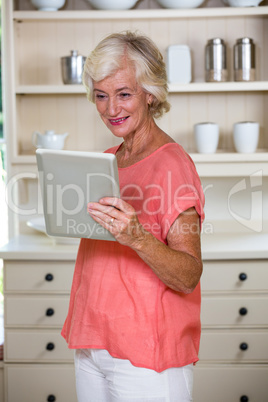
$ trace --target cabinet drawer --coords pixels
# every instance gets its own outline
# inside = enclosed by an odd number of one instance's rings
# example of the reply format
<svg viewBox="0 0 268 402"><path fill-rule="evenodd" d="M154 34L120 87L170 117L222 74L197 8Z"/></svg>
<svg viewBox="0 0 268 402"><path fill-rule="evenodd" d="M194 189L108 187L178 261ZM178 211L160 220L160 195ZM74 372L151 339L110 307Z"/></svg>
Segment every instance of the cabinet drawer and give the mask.
<svg viewBox="0 0 268 402"><path fill-rule="evenodd" d="M10 365L6 364L6 381L7 379L6 400L9 402L30 402L47 401L49 396L54 395L56 402L77 402L75 387L75 377L73 365L62 364L56 365L36 365L32 364L24 365Z"/></svg>
<svg viewBox="0 0 268 402"><path fill-rule="evenodd" d="M193 400L197 402L240 402L242 396L247 396L249 402L267 402L268 388L268 366L266 365L259 366L255 365L222 365L210 365L206 366L198 363L194 370L194 385Z"/></svg>
<svg viewBox="0 0 268 402"><path fill-rule="evenodd" d="M268 362L268 331L263 331L245 330L237 331L227 330L229 331L211 330L213 331L206 330L202 331L200 349L199 355L200 361L210 360L213 361L219 361L252 362L261 363Z"/></svg>
<svg viewBox="0 0 268 402"><path fill-rule="evenodd" d="M17 261L6 261L4 265L4 275L5 285L4 287L6 292L10 292L15 291L24 292L28 291L33 292L70 292L74 267L74 262L64 261L59 262L41 261L29 261L25 262Z"/></svg>
<svg viewBox="0 0 268 402"><path fill-rule="evenodd" d="M246 326L250 325L255 326L268 326L268 316L267 312L268 306L268 297L263 296L255 297L251 296L235 297L228 296L218 297L203 296L201 308L201 318L202 326Z"/></svg>
<svg viewBox="0 0 268 402"><path fill-rule="evenodd" d="M69 301L69 296L19 296L7 295L5 298L5 326L23 326L52 327L61 327L63 324L67 314Z"/></svg>
<svg viewBox="0 0 268 402"><path fill-rule="evenodd" d="M260 290L265 291L267 290L268 276L268 261L205 261L204 264L203 273L201 279L201 283L202 291L237 291L254 290L252 291Z"/></svg>
<svg viewBox="0 0 268 402"><path fill-rule="evenodd" d="M60 334L60 330L5 330L5 360L9 362L72 362L74 354L73 350L69 349L66 342Z"/></svg>

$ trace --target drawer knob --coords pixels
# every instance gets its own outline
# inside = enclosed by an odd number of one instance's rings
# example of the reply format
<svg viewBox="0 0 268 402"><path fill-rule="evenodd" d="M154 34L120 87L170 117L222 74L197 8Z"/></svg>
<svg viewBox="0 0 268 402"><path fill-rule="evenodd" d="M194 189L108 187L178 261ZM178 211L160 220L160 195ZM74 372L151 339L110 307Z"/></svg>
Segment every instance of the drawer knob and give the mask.
<svg viewBox="0 0 268 402"><path fill-rule="evenodd" d="M46 316L53 316L54 314L54 309L52 308L48 308L46 311Z"/></svg>
<svg viewBox="0 0 268 402"><path fill-rule="evenodd" d="M244 342L240 344L240 348L243 352L244 351L248 349L248 344Z"/></svg>
<svg viewBox="0 0 268 402"><path fill-rule="evenodd" d="M243 316L247 314L248 312L247 308L243 307L241 309L240 307L239 314Z"/></svg>
<svg viewBox="0 0 268 402"><path fill-rule="evenodd" d="M50 342L49 342L46 347L46 348L48 351L52 351L55 347L54 343Z"/></svg>
<svg viewBox="0 0 268 402"><path fill-rule="evenodd" d="M51 394L51 395L48 396L47 399L48 402L55 402L56 401L56 397L55 396Z"/></svg>
<svg viewBox="0 0 268 402"><path fill-rule="evenodd" d="M54 279L53 275L50 273L48 273L47 275L46 273L45 280L50 282L51 281Z"/></svg>
<svg viewBox="0 0 268 402"><path fill-rule="evenodd" d="M246 395L243 395L242 397L241 395L240 402L248 402L249 400L247 396Z"/></svg>
<svg viewBox="0 0 268 402"><path fill-rule="evenodd" d="M240 281L245 281L247 278L247 274L245 273L240 273L239 276Z"/></svg>

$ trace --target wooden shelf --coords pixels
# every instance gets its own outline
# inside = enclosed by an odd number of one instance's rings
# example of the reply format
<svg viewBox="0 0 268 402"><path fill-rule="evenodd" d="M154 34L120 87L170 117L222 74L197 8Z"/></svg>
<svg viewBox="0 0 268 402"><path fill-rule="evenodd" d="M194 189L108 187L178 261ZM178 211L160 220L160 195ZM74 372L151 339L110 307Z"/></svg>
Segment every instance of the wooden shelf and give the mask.
<svg viewBox="0 0 268 402"><path fill-rule="evenodd" d="M191 158L193 159L195 163L227 163L231 162L235 163L264 162L268 162L268 150L258 150L257 152L248 154L244 154L240 153L219 151L215 153L211 154L190 153ZM18 155L17 157L13 158L12 162L20 164L36 164L36 159L35 155ZM92 150L88 150L91 152L103 152L103 150L97 150L99 151Z"/></svg>
<svg viewBox="0 0 268 402"><path fill-rule="evenodd" d="M233 82L211 83L199 82L201 83L179 84L169 84L169 91L170 93L205 92L222 92L259 91L268 91L268 81L256 81L254 82ZM84 94L86 93L85 89L83 85L21 85L16 88L16 94L20 95L25 94L70 94Z"/></svg>
<svg viewBox="0 0 268 402"><path fill-rule="evenodd" d="M217 152L212 154L190 153L191 156L195 163L227 163L231 162L238 163L261 162L268 162L268 150L258 150L254 153L248 153L248 154L232 152L217 151Z"/></svg>
<svg viewBox="0 0 268 402"><path fill-rule="evenodd" d="M225 7L209 8L209 7L189 9L159 9L119 10L102 10L60 11L53 12L35 11L14 11L13 16L14 20L22 21L31 20L86 20L107 19L111 20L118 19L164 19L193 18L201 18L249 16L262 16L268 14L268 6L260 6L258 7Z"/></svg>
<svg viewBox="0 0 268 402"><path fill-rule="evenodd" d="M229 92L252 91L268 91L268 81L255 81L253 82L231 82L209 83L205 82L185 84L169 84L169 93L190 92Z"/></svg>
<svg viewBox="0 0 268 402"><path fill-rule="evenodd" d="M242 177L244 178L253 174L259 174L263 177L268 177L268 152L264 153L247 154L247 155L232 153L226 153L221 155L217 153L212 155L206 154L190 154L195 164L198 173L201 178L212 177L218 178L223 177ZM21 174L24 172L35 172L37 178L37 172L36 159L34 155L21 155L12 158L13 170L13 174ZM26 173L26 177L30 177Z"/></svg>
<svg viewBox="0 0 268 402"><path fill-rule="evenodd" d="M83 85L21 85L16 88L16 94L20 95L25 94L37 94L35 95L42 94L86 94L86 91Z"/></svg>

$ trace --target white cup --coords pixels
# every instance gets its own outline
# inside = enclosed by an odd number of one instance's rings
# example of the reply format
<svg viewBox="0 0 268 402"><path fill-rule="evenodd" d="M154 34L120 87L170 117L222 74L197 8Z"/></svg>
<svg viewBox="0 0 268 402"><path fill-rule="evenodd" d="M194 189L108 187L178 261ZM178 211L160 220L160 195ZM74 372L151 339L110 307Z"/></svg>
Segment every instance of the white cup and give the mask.
<svg viewBox="0 0 268 402"><path fill-rule="evenodd" d="M233 125L233 135L234 145L237 152L242 153L252 153L256 151L258 143L259 137L259 122L244 121L246 122L238 122Z"/></svg>
<svg viewBox="0 0 268 402"><path fill-rule="evenodd" d="M210 122L204 122L202 123L198 123L194 125L194 134L197 151L200 153L214 153L217 149L218 144L219 140L219 128L218 124Z"/></svg>

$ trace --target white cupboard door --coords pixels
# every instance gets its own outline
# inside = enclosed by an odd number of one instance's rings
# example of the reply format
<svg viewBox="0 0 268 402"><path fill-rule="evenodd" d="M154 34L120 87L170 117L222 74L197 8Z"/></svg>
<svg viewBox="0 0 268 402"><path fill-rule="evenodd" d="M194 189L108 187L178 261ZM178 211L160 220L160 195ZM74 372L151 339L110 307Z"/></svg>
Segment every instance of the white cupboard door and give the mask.
<svg viewBox="0 0 268 402"><path fill-rule="evenodd" d="M68 348L67 344L61 335L59 330L11 330L9 329L5 331L5 361L10 362L73 362L74 351Z"/></svg>
<svg viewBox="0 0 268 402"><path fill-rule="evenodd" d="M5 326L8 327L62 327L68 311L69 300L69 296L36 296L26 295L20 296L8 295L5 299Z"/></svg>
<svg viewBox="0 0 268 402"><path fill-rule="evenodd" d="M56 292L54 291L63 292L70 292L74 267L74 262L66 261L55 262L47 261L17 261L5 261L4 269L5 269L4 273L5 289L6 292L23 292L27 291L34 292Z"/></svg>
<svg viewBox="0 0 268 402"><path fill-rule="evenodd" d="M204 261L203 273L201 279L201 287L203 292L234 291L266 291L268 280L268 261L234 261Z"/></svg>
<svg viewBox="0 0 268 402"><path fill-rule="evenodd" d="M36 365L32 364L24 365L14 365L6 365L6 401L11 402L40 402L50 400L54 400L57 402L76 402L75 377L74 369L73 365Z"/></svg>
<svg viewBox="0 0 268 402"><path fill-rule="evenodd" d="M221 365L202 365L198 363L194 370L194 385L193 400L196 402L239 402L243 400L250 402L267 402L268 390L268 365ZM244 396L244 399L240 399Z"/></svg>
<svg viewBox="0 0 268 402"><path fill-rule="evenodd" d="M230 329L226 330L220 330L214 329L212 330L203 330L201 336L200 350L199 355L200 361L228 362L245 363L249 362L260 363L268 363L268 332L264 330L234 330Z"/></svg>
<svg viewBox="0 0 268 402"><path fill-rule="evenodd" d="M268 296L243 296L239 297L231 296L217 297L203 296L201 304L201 322L203 327L210 326L226 327L231 326L239 327L252 326L261 327L268 326L268 316L267 312L268 308Z"/></svg>

